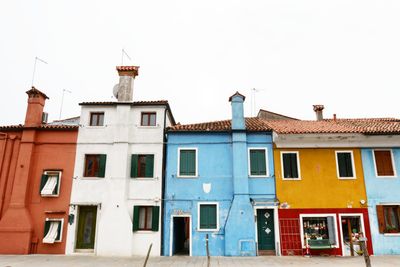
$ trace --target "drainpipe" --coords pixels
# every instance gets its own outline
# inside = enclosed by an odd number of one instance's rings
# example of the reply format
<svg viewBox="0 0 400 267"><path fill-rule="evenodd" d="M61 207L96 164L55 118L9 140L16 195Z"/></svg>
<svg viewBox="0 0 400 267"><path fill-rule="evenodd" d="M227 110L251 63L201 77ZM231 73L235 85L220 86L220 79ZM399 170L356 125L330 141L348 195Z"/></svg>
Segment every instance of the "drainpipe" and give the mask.
<svg viewBox="0 0 400 267"><path fill-rule="evenodd" d="M167 111L167 107L165 107L164 111L164 115L163 136L163 152L162 173L162 188L161 207L162 207L161 211L161 225L160 230L161 228L160 234L161 236L160 255L163 255L164 243L164 235L163 237L164 229L164 212L166 207L165 202L165 191L166 167L166 151L167 147L166 142L167 142L166 131L166 123Z"/></svg>

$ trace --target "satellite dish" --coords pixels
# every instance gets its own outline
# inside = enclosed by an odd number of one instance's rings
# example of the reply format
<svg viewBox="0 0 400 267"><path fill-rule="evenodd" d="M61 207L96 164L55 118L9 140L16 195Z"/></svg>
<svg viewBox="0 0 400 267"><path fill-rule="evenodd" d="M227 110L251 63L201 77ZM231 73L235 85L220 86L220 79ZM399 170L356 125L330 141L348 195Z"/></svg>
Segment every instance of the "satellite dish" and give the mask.
<svg viewBox="0 0 400 267"><path fill-rule="evenodd" d="M113 88L113 94L116 99L118 99L119 85L120 84L116 84Z"/></svg>

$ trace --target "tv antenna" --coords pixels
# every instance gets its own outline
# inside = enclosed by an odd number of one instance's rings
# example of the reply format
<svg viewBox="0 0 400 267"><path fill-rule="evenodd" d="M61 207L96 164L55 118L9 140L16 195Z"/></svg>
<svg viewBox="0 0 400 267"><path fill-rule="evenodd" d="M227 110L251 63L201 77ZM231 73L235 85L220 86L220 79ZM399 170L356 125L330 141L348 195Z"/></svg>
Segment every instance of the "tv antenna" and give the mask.
<svg viewBox="0 0 400 267"><path fill-rule="evenodd" d="M59 120L61 120L63 106L64 96L65 92L72 93L71 91L64 89L63 88L61 103L59 116Z"/></svg>
<svg viewBox="0 0 400 267"><path fill-rule="evenodd" d="M123 47L121 55L121 66L123 66L124 58L125 55L130 61L132 61L130 57L127 53L125 49Z"/></svg>
<svg viewBox="0 0 400 267"><path fill-rule="evenodd" d="M265 89L260 89L252 88L251 91L252 91L251 98L251 116L254 117L256 106L256 93L258 93L262 91L265 91Z"/></svg>
<svg viewBox="0 0 400 267"><path fill-rule="evenodd" d="M47 65L48 63L42 59L41 59L36 56L35 58L34 65L33 73L32 78L32 82L31 86L33 87L34 81L36 70L37 61L41 62Z"/></svg>

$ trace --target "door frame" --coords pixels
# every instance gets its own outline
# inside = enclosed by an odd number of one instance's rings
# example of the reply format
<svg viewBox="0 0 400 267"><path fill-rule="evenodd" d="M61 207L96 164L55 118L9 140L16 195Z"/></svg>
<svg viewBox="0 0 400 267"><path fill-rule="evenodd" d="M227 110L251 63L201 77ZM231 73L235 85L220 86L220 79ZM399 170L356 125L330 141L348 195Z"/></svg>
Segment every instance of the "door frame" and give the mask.
<svg viewBox="0 0 400 267"><path fill-rule="evenodd" d="M281 251L281 246L279 236L280 238L280 228L278 214L278 206L254 206L254 215L257 219L257 210L260 209L269 209L274 211L274 222L275 252L275 256L281 256L280 249ZM258 220L256 219L255 222L255 231L256 249L256 254L258 257Z"/></svg>
<svg viewBox="0 0 400 267"><path fill-rule="evenodd" d="M188 217L189 219L189 226L190 230L189 235L189 256L192 256L192 216L187 214L183 215L171 215L170 232L170 241L169 256L173 256L172 245L173 245L174 229L174 218L177 217Z"/></svg>
<svg viewBox="0 0 400 267"><path fill-rule="evenodd" d="M345 256L345 247L343 234L342 223L342 217L359 217L361 222L361 226L364 237L366 237L366 235L364 223L364 218L362 213L339 213L339 225L341 242L342 250L342 256Z"/></svg>
<svg viewBox="0 0 400 267"><path fill-rule="evenodd" d="M97 204L75 204L76 209L76 213L75 232L74 237L73 252L79 254L85 254L85 253L89 254L93 254L97 255L97 243L99 231L98 228L100 216L101 204L95 203ZM79 225L80 214L79 209L82 206L93 206L97 207L96 214L95 238L94 243L94 248L92 249L78 249L76 248L77 244Z"/></svg>

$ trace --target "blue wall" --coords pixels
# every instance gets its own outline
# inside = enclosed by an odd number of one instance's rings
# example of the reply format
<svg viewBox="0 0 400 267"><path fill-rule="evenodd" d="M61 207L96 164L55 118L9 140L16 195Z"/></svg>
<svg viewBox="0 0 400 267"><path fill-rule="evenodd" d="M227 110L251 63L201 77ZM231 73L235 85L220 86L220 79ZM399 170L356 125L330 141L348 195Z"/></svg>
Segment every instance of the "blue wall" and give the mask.
<svg viewBox="0 0 400 267"><path fill-rule="evenodd" d="M191 215L192 221L192 256L201 256L206 255L205 238L206 234L210 235L209 240L210 254L214 256L231 255L255 255L255 243L243 243L241 250L237 240L255 240L255 230L254 215L249 198L275 198L274 167L272 149L272 138L270 133L248 133L242 132L234 138L242 139L235 155L236 159L234 159L232 138L236 134L228 133L212 133L208 132L198 133L188 133L170 132L168 136L166 174L164 221L164 238L163 255L170 255L170 240L171 214ZM219 231L211 232L198 231L198 202L207 201L219 203ZM250 147L266 147L268 151L268 165L269 177L253 178L248 178L248 154L246 150ZM198 148L198 178L177 178L178 156L178 148L186 148ZM244 196L236 196L237 206L234 200L234 160L241 162L236 165L235 171L244 177L237 183L239 191L243 191ZM203 191L203 184L211 183L211 190L208 194ZM247 180L247 184L243 184L243 178ZM231 240L225 241L226 237ZM245 230L239 231L242 227ZM248 194L246 192L247 185Z"/></svg>
<svg viewBox="0 0 400 267"><path fill-rule="evenodd" d="M400 235L391 235L379 233L379 229L376 209L376 205L391 203L396 203L400 206L400 179L399 175L400 171L400 148L392 149L394 158L397 177L391 178L380 178L376 177L373 155L373 149L362 149L362 157L364 173L368 202L372 237L374 253L375 255L394 254L400 254Z"/></svg>

